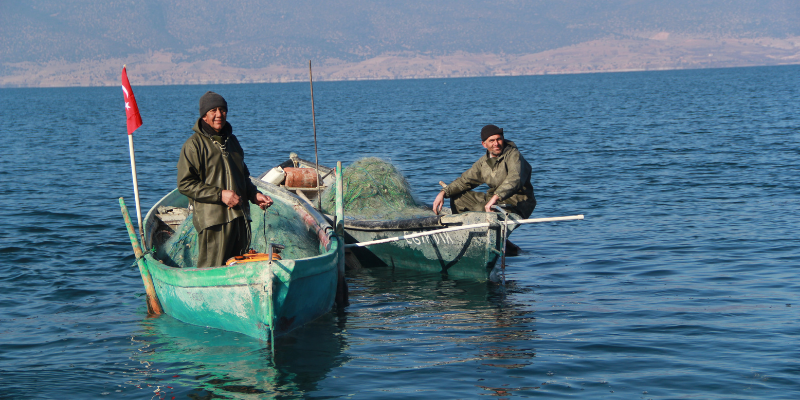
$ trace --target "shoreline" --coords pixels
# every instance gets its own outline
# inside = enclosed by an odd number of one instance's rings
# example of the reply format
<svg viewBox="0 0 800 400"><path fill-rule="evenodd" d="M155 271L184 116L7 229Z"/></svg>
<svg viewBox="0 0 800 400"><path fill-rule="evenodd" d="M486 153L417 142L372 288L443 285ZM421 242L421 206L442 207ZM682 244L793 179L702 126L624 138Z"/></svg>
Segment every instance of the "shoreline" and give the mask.
<svg viewBox="0 0 800 400"><path fill-rule="evenodd" d="M651 38L622 39L608 38L530 54L452 53L445 56L410 52L384 54L360 61L348 62L338 59L313 60L314 80L320 82L376 80L428 79L506 76L562 75L567 74L633 72L790 65L800 65L800 37L744 39L685 37L658 33ZM308 61L291 65L279 60L265 67L247 68L229 65L215 59L187 61L183 54L160 51L151 51L125 57L75 62L64 61L5 63L1 65L5 75L0 75L0 88L71 87L94 87L117 86L122 65L127 63L129 78L139 86L308 82Z"/></svg>

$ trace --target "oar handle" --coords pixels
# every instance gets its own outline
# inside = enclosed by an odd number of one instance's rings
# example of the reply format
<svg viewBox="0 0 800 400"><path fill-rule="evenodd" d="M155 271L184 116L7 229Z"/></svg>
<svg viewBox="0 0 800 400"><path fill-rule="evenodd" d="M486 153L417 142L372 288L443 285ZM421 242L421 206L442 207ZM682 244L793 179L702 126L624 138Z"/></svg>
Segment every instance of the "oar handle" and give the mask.
<svg viewBox="0 0 800 400"><path fill-rule="evenodd" d="M130 219L129 213L122 197L120 197L119 202L126 225L130 240L134 251L142 280L145 288L147 300L148 313L155 315L163 314L163 310L158 299L151 277L143 256L143 252L138 241L134 228Z"/></svg>
<svg viewBox="0 0 800 400"><path fill-rule="evenodd" d="M489 227L491 223L479 223L474 224L445 228L395 237L375 240L366 242L362 242L344 245L346 248L359 247L365 247L370 245L386 243L402 240L448 232L477 228ZM555 217L517 220L512 220L507 222L508 225L518 225L532 223L580 220L584 219L584 215L576 215L574 216Z"/></svg>

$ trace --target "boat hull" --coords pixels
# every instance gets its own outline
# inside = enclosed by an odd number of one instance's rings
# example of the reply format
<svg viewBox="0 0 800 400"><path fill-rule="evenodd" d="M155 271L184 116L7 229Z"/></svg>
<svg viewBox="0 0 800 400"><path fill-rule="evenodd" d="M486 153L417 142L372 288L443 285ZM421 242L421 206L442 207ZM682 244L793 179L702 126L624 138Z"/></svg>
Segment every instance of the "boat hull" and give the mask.
<svg viewBox="0 0 800 400"><path fill-rule="evenodd" d="M487 213L471 212L457 215L442 216L439 226L418 227L411 229L364 229L345 224L346 239L347 243L356 243L426 232L454 226L489 223L489 227L469 229L435 234L362 247L354 248L353 253L364 267L374 265L376 260L391 267L417 270L425 272L439 272L454 278L469 278L481 280L488 280L502 250L501 230L496 213Z"/></svg>
<svg viewBox="0 0 800 400"><path fill-rule="evenodd" d="M156 259L153 253L147 253L144 259L159 301L165 313L185 323L238 332L263 340L282 335L328 312L334 304L339 270L339 248L341 244L321 214L294 196L271 185L257 182L257 186L275 200L273 214L284 216L280 223L296 222L298 232L307 231L302 241L315 243L320 248L316 255L302 258L240 263L212 268L176 268ZM189 201L176 190L167 195L153 207L146 217L145 230L149 234L146 240L149 248L153 247L153 239L158 223L154 214L159 206L187 207ZM282 242L291 242L293 237L287 233ZM280 234L274 231L269 235Z"/></svg>

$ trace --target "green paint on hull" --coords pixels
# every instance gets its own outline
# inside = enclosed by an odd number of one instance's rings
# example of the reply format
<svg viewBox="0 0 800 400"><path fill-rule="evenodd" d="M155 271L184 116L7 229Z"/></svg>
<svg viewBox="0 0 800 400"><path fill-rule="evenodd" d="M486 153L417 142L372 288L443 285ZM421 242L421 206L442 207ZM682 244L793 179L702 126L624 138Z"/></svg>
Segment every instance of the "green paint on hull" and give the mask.
<svg viewBox="0 0 800 400"><path fill-rule="evenodd" d="M442 272L453 278L468 278L482 280L487 280L498 259L502 248L499 225L489 227L442 233L428 236L368 246L368 250L362 249L353 250L363 264L369 264L365 251L390 266L427 272ZM367 230L345 229L350 243L361 242L394 237L438 229L446 226L404 231L400 230ZM483 223L498 223L497 215L493 213L470 212L444 218L447 227Z"/></svg>
<svg viewBox="0 0 800 400"><path fill-rule="evenodd" d="M264 340L269 340L272 332L278 336L295 329L329 311L334 304L338 272L340 240L333 234L333 230L318 212L294 196L271 185L256 181L258 188L275 200L268 218L265 214L263 219L271 221L266 232L268 241L287 246L286 253L297 258L268 262L250 262L212 268L177 268L155 259L152 252L145 255L145 261L153 281L158 298L165 312L177 319L187 323L238 332ZM149 248L160 245L152 240L159 223L155 215L159 206L187 207L188 200L176 190L166 196L151 209L146 218L145 227ZM263 233L253 231L253 242L266 243ZM253 205L251 214L255 220L261 210Z"/></svg>

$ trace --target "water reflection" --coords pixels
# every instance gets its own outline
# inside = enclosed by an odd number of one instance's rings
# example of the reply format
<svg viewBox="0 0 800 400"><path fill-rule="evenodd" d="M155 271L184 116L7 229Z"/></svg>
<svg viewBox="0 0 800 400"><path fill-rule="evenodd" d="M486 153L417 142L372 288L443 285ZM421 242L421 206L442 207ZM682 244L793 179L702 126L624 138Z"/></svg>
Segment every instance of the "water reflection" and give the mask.
<svg viewBox="0 0 800 400"><path fill-rule="evenodd" d="M331 370L346 361L343 352L347 347L338 318L334 313L329 313L309 324L277 340L275 354L271 352L269 344L241 334L190 325L166 316L143 321L145 333L140 351L134 358L143 364L157 395L166 399L179 395L200 399L227 398L301 397L306 393L318 391L317 383L329 374Z"/></svg>
<svg viewBox="0 0 800 400"><path fill-rule="evenodd" d="M474 384L462 386L463 393L452 393L452 397L473 397L479 394L499 394L493 388L502 388L502 392L518 392L538 389L527 376L544 374L533 365L536 354L533 340L537 339L531 299L526 294L530 289L517 286L515 281L509 281L505 288L495 284L467 279L459 280L436 274L421 274L415 271L374 267L350 274L351 296L358 298L348 310L348 341L358 353L352 355L347 367L357 371L400 392L402 388L398 381L386 382L386 372L397 371L412 379L415 390L441 390L441 379L453 379ZM378 367L383 371L363 371L373 366Z"/></svg>
<svg viewBox="0 0 800 400"><path fill-rule="evenodd" d="M341 312L331 312L301 329L277 340L274 359L267 344L239 334L189 325L165 316L142 322L146 333L136 359L145 365L143 372L151 377L147 381L161 398L299 398L322 395L328 398L351 397L373 398L378 395L403 394L409 391L440 391L442 382L448 380L464 382L451 396L465 398L481 395L534 394L545 372L535 365L535 321L528 289L519 287L511 280L505 288L492 283L450 279L445 276L382 267L347 272L351 290L351 305Z"/></svg>

